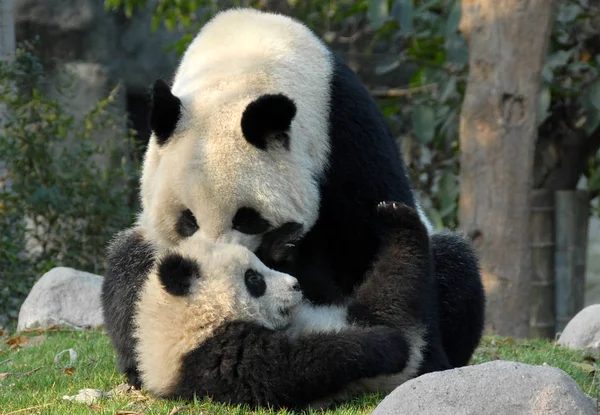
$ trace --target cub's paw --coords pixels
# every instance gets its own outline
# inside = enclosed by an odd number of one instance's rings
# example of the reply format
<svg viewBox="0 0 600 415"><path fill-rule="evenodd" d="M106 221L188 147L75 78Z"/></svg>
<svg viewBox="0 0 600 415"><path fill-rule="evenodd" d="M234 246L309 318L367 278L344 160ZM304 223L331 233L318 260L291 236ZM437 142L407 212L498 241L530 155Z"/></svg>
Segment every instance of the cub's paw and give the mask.
<svg viewBox="0 0 600 415"><path fill-rule="evenodd" d="M421 231L427 234L427 230L420 218L417 210L399 202L387 201L378 203L377 207L377 211L380 222L385 226L397 229L404 229L408 230Z"/></svg>

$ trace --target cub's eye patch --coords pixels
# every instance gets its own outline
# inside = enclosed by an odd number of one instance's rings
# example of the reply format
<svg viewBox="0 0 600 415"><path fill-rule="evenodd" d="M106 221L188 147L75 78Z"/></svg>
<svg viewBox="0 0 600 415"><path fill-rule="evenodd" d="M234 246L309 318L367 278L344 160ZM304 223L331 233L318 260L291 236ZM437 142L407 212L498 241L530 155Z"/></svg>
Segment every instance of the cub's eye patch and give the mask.
<svg viewBox="0 0 600 415"><path fill-rule="evenodd" d="M187 210L182 211L176 225L176 230L179 235L183 237L188 237L193 235L199 228L196 219L190 209L185 209Z"/></svg>
<svg viewBox="0 0 600 415"><path fill-rule="evenodd" d="M260 215L257 211L252 208L246 207L241 207L236 213L232 221L232 228L240 232L251 235L260 234L266 232L271 226L269 222Z"/></svg>
<svg viewBox="0 0 600 415"><path fill-rule="evenodd" d="M256 298L261 297L266 291L266 284L264 280L264 276L260 273L252 269L248 269L245 274L245 283L249 293Z"/></svg>

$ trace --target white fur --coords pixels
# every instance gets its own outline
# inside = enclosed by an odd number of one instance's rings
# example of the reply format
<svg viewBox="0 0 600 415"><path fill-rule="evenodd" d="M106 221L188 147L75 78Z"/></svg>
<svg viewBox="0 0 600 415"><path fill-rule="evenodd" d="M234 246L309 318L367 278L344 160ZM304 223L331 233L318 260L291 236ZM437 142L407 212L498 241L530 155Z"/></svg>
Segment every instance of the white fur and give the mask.
<svg viewBox="0 0 600 415"><path fill-rule="evenodd" d="M305 301L297 310L290 326L286 331L287 335L292 339L307 333L328 332L339 332L348 326L347 319L347 306L314 306Z"/></svg>
<svg viewBox="0 0 600 415"><path fill-rule="evenodd" d="M134 336L137 340L136 351L142 382L149 391L157 396L165 396L172 392L177 382L183 357L189 352L201 345L219 326L232 321L251 321L275 330L289 326L291 315L283 315L280 308L288 308L293 311L300 303L303 295L292 287L298 282L295 278L269 269L261 263L252 252L238 245L213 244L192 236L173 251L200 263L201 278L193 280L188 297L174 296L165 291L160 282L156 265L145 283L138 301L134 318ZM262 297L254 298L248 292L243 279L247 268L262 273L268 289Z"/></svg>
<svg viewBox="0 0 600 415"><path fill-rule="evenodd" d="M317 219L320 201L319 185L316 180L324 172L330 152L328 136L329 90L333 67L331 54L320 40L304 25L285 16L261 12L251 9L235 9L220 13L204 26L185 52L175 76L172 92L182 101L183 112L174 134L162 148L152 136L145 156L141 182L142 214L138 221L148 232L151 239L166 247L175 246L181 238L175 233L175 225L181 211L187 208L193 212L200 228L199 233L207 240L241 244L254 251L260 241L260 235L246 235L231 229L231 221L238 208L245 206L254 208L275 227L292 220L309 229ZM247 104L267 93L283 93L296 102L297 112L291 126L290 151L276 145L263 152L247 142L241 131L241 116Z"/></svg>

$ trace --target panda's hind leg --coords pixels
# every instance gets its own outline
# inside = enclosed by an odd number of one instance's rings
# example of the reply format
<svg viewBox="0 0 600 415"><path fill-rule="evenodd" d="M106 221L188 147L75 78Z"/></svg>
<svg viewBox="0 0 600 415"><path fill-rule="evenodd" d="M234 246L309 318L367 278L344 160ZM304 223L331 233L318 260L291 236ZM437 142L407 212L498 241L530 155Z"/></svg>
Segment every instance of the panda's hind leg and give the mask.
<svg viewBox="0 0 600 415"><path fill-rule="evenodd" d="M420 324L423 318L422 308L423 304L422 298L431 284L431 259L428 233L416 210L401 203L393 202L382 202L377 207L377 214L383 239L377 257L365 277L364 281L355 291L353 301L349 309L349 316L357 321L370 325L377 324L392 325L398 327L413 327Z"/></svg>
<svg viewBox="0 0 600 415"><path fill-rule="evenodd" d="M452 366L459 367L467 364L480 341L484 326L485 302L485 294L480 275L480 269L477 256L470 240L458 233L447 231L431 235L431 242L437 288L439 295L439 319L443 346Z"/></svg>

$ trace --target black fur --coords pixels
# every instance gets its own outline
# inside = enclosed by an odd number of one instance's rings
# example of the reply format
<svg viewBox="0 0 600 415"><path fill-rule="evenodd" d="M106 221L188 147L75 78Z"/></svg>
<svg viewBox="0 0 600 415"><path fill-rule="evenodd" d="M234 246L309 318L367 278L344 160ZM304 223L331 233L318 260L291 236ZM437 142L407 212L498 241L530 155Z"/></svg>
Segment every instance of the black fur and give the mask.
<svg viewBox="0 0 600 415"><path fill-rule="evenodd" d="M135 360L132 318L142 287L154 264L154 250L152 246L143 236L139 230L134 228L119 232L108 246L106 258L106 271L101 290L101 301L105 328L117 355L117 364L120 371L126 375L129 383L139 389L141 385L141 381Z"/></svg>
<svg viewBox="0 0 600 415"><path fill-rule="evenodd" d="M469 361L473 351L477 346L481 337L484 324L485 296L484 288L479 275L480 267L471 240L456 233L444 232L432 236L431 241L433 249L440 303L440 326L444 348L453 367L465 366Z"/></svg>
<svg viewBox="0 0 600 415"><path fill-rule="evenodd" d="M196 219L191 210L187 209L182 211L176 225L176 229L177 233L183 237L187 237L191 236L199 229L199 225L197 223Z"/></svg>
<svg viewBox="0 0 600 415"><path fill-rule="evenodd" d="M260 257L265 259L264 264L270 268L277 268L283 271L292 264L295 258L296 246L299 242L302 236L303 228L302 224L295 222L288 222L264 234L262 238L261 244L256 253Z"/></svg>
<svg viewBox="0 0 600 415"><path fill-rule="evenodd" d="M257 252L261 260L298 278L305 296L317 304L332 304L344 302L368 275L368 271L381 249L382 231L376 224L376 204L383 200L394 200L411 207L416 207L412 187L395 140L379 108L352 70L336 56L331 90L329 135L331 148L328 170L321 180L321 202L318 221L297 245L292 263L280 264L268 258L269 249L260 248ZM450 238L435 240L432 246L434 263L441 259L442 267L436 266L434 272L436 282L426 289L444 301L438 303L430 301L432 320L427 335L428 349L422 370L429 371L444 367L448 360L453 363L466 361L464 356L471 356L481 337L484 293L476 289L461 291L463 287L477 287L481 285L476 256L465 244L460 258L445 254L446 250L462 249ZM442 333L462 333L462 337L445 336L442 343ZM456 314L453 310L462 310L465 314ZM465 326L465 319L471 323Z"/></svg>
<svg viewBox="0 0 600 415"><path fill-rule="evenodd" d="M367 272L364 281L355 291L356 301L349 306L349 318L364 324L387 324L402 328L407 335L414 335L415 328L421 326L424 330L425 348L418 374L449 369L451 365L443 348L439 324L438 301L438 293L434 278L430 244L426 228L421 221L416 210L399 203L383 203L378 206L378 217L382 230L383 239L380 249L373 264Z"/></svg>
<svg viewBox="0 0 600 415"><path fill-rule="evenodd" d="M245 284L247 288L250 295L256 298L263 296L267 288L266 283L262 274L254 270L248 269L245 274Z"/></svg>
<svg viewBox="0 0 600 415"><path fill-rule="evenodd" d="M291 342L283 332L276 332L256 325L245 323L231 323L217 330L212 337L186 356L181 366L181 375L175 396L190 399L196 396L210 396L214 401L235 404L246 404L252 407L262 406L296 408L305 406L312 401L331 395L353 380L398 372L403 369L408 355L408 346L406 340L398 330L383 326L352 330L334 334L308 335Z"/></svg>
<svg viewBox="0 0 600 415"><path fill-rule="evenodd" d="M430 291L433 285L432 268L427 230L421 222L417 212L403 204L384 202L378 206L378 219L383 228L385 236L378 254L372 266L367 272L364 282L356 289L354 295L362 301L350 305L349 313L357 321L370 325L393 323L401 327L406 327L425 320L425 315L431 311L429 305L433 296Z"/></svg>
<svg viewBox="0 0 600 415"><path fill-rule="evenodd" d="M155 134L159 145L166 143L173 133L181 115L181 102L179 98L173 95L169 86L164 80L159 79L153 84L152 91L152 103L150 113L150 128Z"/></svg>
<svg viewBox="0 0 600 415"><path fill-rule="evenodd" d="M251 235L259 234L267 231L271 226L269 222L260 215L255 209L247 207L240 207L232 220L232 228L240 232Z"/></svg>
<svg viewBox="0 0 600 415"><path fill-rule="evenodd" d="M201 278L200 266L196 262L177 254L171 254L162 259L158 265L158 276L161 283L165 290L172 295L177 296L186 296L189 292L192 278Z"/></svg>
<svg viewBox="0 0 600 415"><path fill-rule="evenodd" d="M289 150L289 137L288 132L290 129L291 123L296 114L296 105L291 99L282 94L265 94L249 104L242 115L241 124L242 131L247 141L256 147L262 150L267 150L268 139L274 139L280 141L284 147Z"/></svg>

